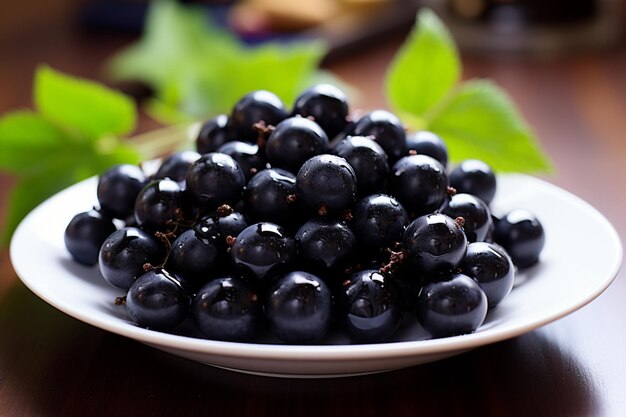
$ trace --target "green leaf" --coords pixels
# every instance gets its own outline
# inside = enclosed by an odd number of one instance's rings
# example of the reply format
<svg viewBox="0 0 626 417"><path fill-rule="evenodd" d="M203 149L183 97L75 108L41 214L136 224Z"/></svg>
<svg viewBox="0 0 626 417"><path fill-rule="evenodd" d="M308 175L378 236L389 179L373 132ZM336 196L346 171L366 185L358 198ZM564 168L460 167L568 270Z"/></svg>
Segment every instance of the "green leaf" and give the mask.
<svg viewBox="0 0 626 417"><path fill-rule="evenodd" d="M122 94L97 83L72 77L58 72L46 66L42 66L36 71L34 91L34 100L39 113L49 120L67 128L77 131L84 139L94 140L104 135L109 134L123 135L133 131L136 123L136 111L134 103L130 98Z"/></svg>
<svg viewBox="0 0 626 417"><path fill-rule="evenodd" d="M5 170L14 173L30 173L41 169L49 159L50 153L59 148L68 140L68 135L36 113L29 111L17 111L3 115L0 119L0 165L0 170Z"/></svg>
<svg viewBox="0 0 626 417"><path fill-rule="evenodd" d="M156 92L156 97L148 103L148 111L152 116L165 123L171 124L191 119L204 118L215 114L229 112L237 100L252 90L265 89L273 91L287 103L291 103L302 89L312 85L319 63L327 50L320 42L301 42L287 46L283 44L266 44L252 49L241 43L228 32L211 25L203 10L171 2L157 1L151 7L142 39L114 58L109 65L110 74L117 79L142 81L152 86Z"/></svg>
<svg viewBox="0 0 626 417"><path fill-rule="evenodd" d="M41 171L30 174L20 176L17 184L10 194L5 227L3 234L3 243L7 243L15 228L24 216L38 204L55 193L72 184L92 176L97 175L114 165L125 163L137 164L140 160L139 155L134 147L120 142L113 138L103 138L89 147L71 147L52 149L52 153L48 157L49 163L45 164Z"/></svg>
<svg viewBox="0 0 626 417"><path fill-rule="evenodd" d="M209 114L226 113L230 112L234 104L244 95L254 90L265 89L273 92L288 104L292 103L302 89L309 86L308 82L312 80L321 59L327 50L321 43L311 42L284 47L270 44L255 48L248 49L224 58L219 66L215 66L212 60L208 59L202 62L196 71L190 71L177 83L179 100L178 102L164 100L164 102L179 108L182 112L197 117L204 117ZM202 70L205 68L213 70Z"/></svg>
<svg viewBox="0 0 626 417"><path fill-rule="evenodd" d="M399 114L408 113L414 116L422 116L443 99L459 80L461 69L458 53L454 41L444 25L436 15L429 9L423 9L418 13L416 25L406 41L396 55L387 72L386 81L387 97L393 109Z"/></svg>
<svg viewBox="0 0 626 417"><path fill-rule="evenodd" d="M509 171L528 172L551 171L552 167L548 158L541 150L534 135L529 127L524 121L511 100L503 90L488 80L472 80L462 84L450 99L430 121L428 129L440 135L449 147L451 160L459 162L464 159L481 159L500 172Z"/></svg>
<svg viewBox="0 0 626 417"><path fill-rule="evenodd" d="M190 123L194 122L197 118L185 113L178 109L178 107L173 103L178 103L178 101L162 100L155 98L151 98L146 101L144 108L145 112L153 118L166 125L174 125Z"/></svg>
<svg viewBox="0 0 626 417"><path fill-rule="evenodd" d="M6 216L4 229L2 233L2 244L6 245L21 220L34 208L48 197L58 191L70 185L73 181L70 175L63 170L60 171L50 172L49 175L40 175L21 178L11 191L8 201L8 207Z"/></svg>
<svg viewBox="0 0 626 417"><path fill-rule="evenodd" d="M215 29L207 20L204 12L199 7L184 7L173 1L161 1L152 2L147 17L143 35L140 41L132 45L114 57L108 64L108 70L113 78L127 80L140 80L156 87L166 84L173 78L180 77L190 67L196 67L199 61L207 59L214 60L214 64L219 65L221 56L229 54L229 50L237 50L239 46L235 39L229 33Z"/></svg>
<svg viewBox="0 0 626 417"><path fill-rule="evenodd" d="M18 111L0 116L0 170L5 170L18 175L18 182L9 199L6 223L3 238L5 244L18 223L35 205L62 188L90 176L98 174L114 164L123 163L137 163L140 159L138 151L132 145L122 143L115 135L129 132L134 129L136 114L133 102L125 96L96 83L77 79L57 72L47 67L40 67L36 73L34 90L34 100L40 112Z"/></svg>

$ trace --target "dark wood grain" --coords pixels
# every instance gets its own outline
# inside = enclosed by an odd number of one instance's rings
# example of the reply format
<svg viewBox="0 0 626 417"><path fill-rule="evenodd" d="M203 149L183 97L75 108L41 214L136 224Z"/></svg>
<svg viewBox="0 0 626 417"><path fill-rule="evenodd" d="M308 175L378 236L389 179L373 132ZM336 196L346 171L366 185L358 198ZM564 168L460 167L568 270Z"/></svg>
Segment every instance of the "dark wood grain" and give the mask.
<svg viewBox="0 0 626 417"><path fill-rule="evenodd" d="M490 345L447 360L384 374L328 380L289 380L250 376L221 370L179 358L92 327L64 315L33 295L15 276L5 249L0 256L0 416L103 416L226 415L249 416L468 416L626 416L626 356L623 351L626 344L626 286L623 272L604 294L590 305L564 319L512 340ZM546 179L588 200L609 218L623 237L626 233L626 198L622 192L626 179L626 82L626 49L620 48L600 53L571 56L555 60L500 59L496 57L464 57L465 77L491 77L508 90L554 160L557 171ZM128 40L61 31L0 47L0 112L30 105L30 84L34 65L45 61L61 70L101 80L101 62ZM329 63L329 68L362 90L356 106L366 109L386 106L382 92L384 71L400 40L395 39ZM11 178L0 175L0 211L4 209ZM144 117L140 123L140 131L153 129L156 125Z"/></svg>

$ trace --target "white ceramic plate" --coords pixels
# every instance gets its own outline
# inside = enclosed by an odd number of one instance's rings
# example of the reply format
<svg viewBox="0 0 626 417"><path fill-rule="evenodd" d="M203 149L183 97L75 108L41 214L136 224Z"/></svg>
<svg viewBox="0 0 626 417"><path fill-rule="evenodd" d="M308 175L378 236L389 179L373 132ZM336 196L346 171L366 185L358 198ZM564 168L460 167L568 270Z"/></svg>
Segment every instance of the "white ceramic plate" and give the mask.
<svg viewBox="0 0 626 417"><path fill-rule="evenodd" d="M137 327L129 321L124 307L114 306L113 299L124 294L104 282L97 268L85 268L73 262L63 244L64 228L75 213L89 209L95 202L96 179L91 179L72 186L49 199L27 216L14 234L11 246L11 255L14 268L25 284L42 299L71 316L102 329L128 337L179 356L220 367L246 372L286 376L332 376L375 372L400 368L434 361L485 345L517 336L558 319L580 308L600 295L612 282L621 264L622 250L619 237L607 220L588 204L562 189L532 177L515 175L499 177L499 189L493 205L495 213L502 213L514 208L525 208L535 213L544 225L547 239L540 263L518 275L516 287L500 305L489 313L486 322L474 334L428 341L425 333L417 325L402 332L392 343L352 345L337 336L330 336L320 345L295 346L270 343L249 344L211 341L183 335L194 333L190 326L184 326L177 335L154 332Z"/></svg>

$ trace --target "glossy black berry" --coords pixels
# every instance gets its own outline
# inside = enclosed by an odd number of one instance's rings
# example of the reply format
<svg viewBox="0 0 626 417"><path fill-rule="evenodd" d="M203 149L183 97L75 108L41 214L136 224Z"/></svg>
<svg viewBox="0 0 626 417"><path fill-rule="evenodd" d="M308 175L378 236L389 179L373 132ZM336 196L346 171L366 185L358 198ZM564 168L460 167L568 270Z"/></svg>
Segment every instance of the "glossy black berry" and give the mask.
<svg viewBox="0 0 626 417"><path fill-rule="evenodd" d="M462 217L464 220L463 229L469 242L481 242L486 240L490 231L493 227L490 210L486 204L481 200L473 195L462 193L452 196L442 209L441 212L453 218Z"/></svg>
<svg viewBox="0 0 626 417"><path fill-rule="evenodd" d="M400 327L407 326L415 322L417 315L417 300L423 284L421 277L418 272L409 266L403 265L406 266L389 275L389 279L393 279L395 286L399 288L400 297L399 299L401 307L400 322Z"/></svg>
<svg viewBox="0 0 626 417"><path fill-rule="evenodd" d="M407 136L407 150L409 154L422 154L430 156L440 162L446 168L448 161L448 152L446 144L441 138L441 137L429 131L418 131Z"/></svg>
<svg viewBox="0 0 626 417"><path fill-rule="evenodd" d="M256 142L258 137L258 133L254 126L257 122L262 122L266 125L270 125L275 126L289 116L283 103L278 96L271 92L263 90L258 90L245 95L234 107L232 111L230 120L236 140L240 140L250 142Z"/></svg>
<svg viewBox="0 0 626 417"><path fill-rule="evenodd" d="M111 219L104 216L96 210L90 210L75 215L69 223L64 232L64 242L67 249L75 261L88 266L95 265L98 261L99 250L106 238L111 234L117 230Z"/></svg>
<svg viewBox="0 0 626 417"><path fill-rule="evenodd" d="M223 277L212 280L202 287L194 299L191 308L192 317L196 326L208 339L243 342L251 340L255 335L260 326L261 316L261 308L258 296L250 284L244 279L233 277Z"/></svg>
<svg viewBox="0 0 626 417"><path fill-rule="evenodd" d="M202 154L214 152L222 145L234 139L230 128L229 119L227 115L222 114L214 117L204 122L196 139L196 148L199 153Z"/></svg>
<svg viewBox="0 0 626 417"><path fill-rule="evenodd" d="M147 272L137 279L130 288L126 297L126 307L131 318L138 326L150 329L164 331L173 329L187 317L191 299L174 275L163 269L156 269Z"/></svg>
<svg viewBox="0 0 626 417"><path fill-rule="evenodd" d="M248 226L248 222L243 214L239 212L233 212L229 214L219 215L216 212L215 215L202 218L193 228L197 234L203 238L212 240L221 247L225 247L228 238L235 238Z"/></svg>
<svg viewBox="0 0 626 417"><path fill-rule="evenodd" d="M296 201L295 196L296 179L295 175L288 171L278 168L262 170L250 180L244 193L244 205L247 216L254 222L265 221L276 223L288 227L292 226L300 216L299 213L299 206Z"/></svg>
<svg viewBox="0 0 626 417"><path fill-rule="evenodd" d="M466 193L475 195L489 205L495 196L497 183L495 175L491 167L484 162L479 160L471 159L464 161L452 170L449 175L450 186L456 189L460 193Z"/></svg>
<svg viewBox="0 0 626 417"><path fill-rule="evenodd" d="M373 194L358 201L353 210L353 221L352 226L360 246L371 249L378 248L392 248L395 242L400 242L405 229L410 221L409 217L402 205L393 197L384 194Z"/></svg>
<svg viewBox="0 0 626 417"><path fill-rule="evenodd" d="M191 201L188 195L178 182L168 179L152 180L143 188L137 197L135 205L135 218L137 225L145 230L153 232L158 231L168 232L173 231L178 228L177 224L192 216L192 208Z"/></svg>
<svg viewBox="0 0 626 417"><path fill-rule="evenodd" d="M145 271L144 267L147 263L156 266L163 262L166 252L163 243L151 235L140 229L132 227L124 227L112 233L104 242L99 253L99 266L103 278L113 286L127 290L139 276L143 275Z"/></svg>
<svg viewBox="0 0 626 417"><path fill-rule="evenodd" d="M334 155L325 154L316 156L306 161L298 172L296 180L296 195L301 205L310 212L317 213L321 215L332 212L337 213L349 208L355 201L357 186L356 174L346 160Z"/></svg>
<svg viewBox="0 0 626 417"><path fill-rule="evenodd" d="M488 308L487 298L482 290L475 281L463 274L452 274L447 280L438 282L428 283L422 288L418 300L418 319L423 328L436 338L468 334L474 332L485 320Z"/></svg>
<svg viewBox="0 0 626 417"><path fill-rule="evenodd" d="M356 136L349 136L337 143L333 149L332 153L345 159L354 170L357 178L358 194L362 196L383 192L386 189L389 172L389 166L387 160L387 156L384 151L378 144L368 137Z"/></svg>
<svg viewBox="0 0 626 417"><path fill-rule="evenodd" d="M503 216L496 224L494 232L494 238L495 242L503 246L510 256L514 264L520 268L524 268L532 265L537 262L545 243L545 236L544 229L541 223L534 214L526 210L520 209L516 209Z"/></svg>
<svg viewBox="0 0 626 417"><path fill-rule="evenodd" d="M373 343L391 340L398 328L419 322L434 338L471 333L483 323L487 310L499 304L512 289L515 271L537 262L545 241L543 227L531 213L515 210L500 220L490 213L489 204L496 192L496 177L487 163L469 159L447 172L448 149L439 135L424 130L408 135L400 119L384 109L350 115L346 95L334 86L319 84L301 93L290 113L276 94L259 89L241 98L229 115L219 115L201 124L196 141L197 151L178 152L159 161L149 161L141 166L120 165L102 174L98 184L99 208L76 215L65 230L65 245L74 259L89 266L97 261L104 280L127 292L128 315L141 327L167 331L192 318L199 333L212 340L247 342L259 337L263 343L277 339L287 343L319 343L330 328L356 343Z"/></svg>
<svg viewBox="0 0 626 417"><path fill-rule="evenodd" d="M295 258L295 244L293 238L289 236L286 230L280 226L269 222L261 222L249 226L240 233L230 251L231 258L235 268L240 274L251 279L266 282L274 276L285 271Z"/></svg>
<svg viewBox="0 0 626 417"><path fill-rule="evenodd" d="M192 164L200 158L200 154L197 152L188 150L175 153L165 159L155 175L155 178L162 179L168 178L174 181L180 182L185 180L187 172Z"/></svg>
<svg viewBox="0 0 626 417"><path fill-rule="evenodd" d="M316 123L309 119L297 116L286 119L279 123L274 130L269 136L265 150L268 160L273 167L283 168L296 174L305 161L316 155L327 153L329 144L328 137L322 128Z"/></svg>
<svg viewBox="0 0 626 417"><path fill-rule="evenodd" d="M123 220L133 215L135 204L135 200L140 191L147 184L147 179L140 167L134 165L124 164L113 167L100 176L97 188L97 197L102 213L109 217Z"/></svg>
<svg viewBox="0 0 626 417"><path fill-rule="evenodd" d="M448 195L448 180L445 169L442 164L433 158L426 155L411 155L402 158L392 167L389 185L390 193L398 199L412 216L417 216L430 213L440 208Z"/></svg>
<svg viewBox="0 0 626 417"><path fill-rule="evenodd" d="M513 286L515 274L514 267L511 259L504 249L498 245L485 242L477 242L469 244L466 255L460 266L463 273L476 281L487 296L489 308L491 308L499 304L505 296L509 294Z"/></svg>
<svg viewBox="0 0 626 417"><path fill-rule="evenodd" d="M264 153L260 150L258 145L240 141L231 141L218 148L217 152L231 156L239 165L243 172L247 181L251 178L258 172L266 168L267 163Z"/></svg>
<svg viewBox="0 0 626 417"><path fill-rule="evenodd" d="M464 232L458 222L444 214L435 213L418 217L407 228L403 237L403 246L409 257L409 261L417 267L419 273L431 278L453 271L460 263L465 255L468 243Z"/></svg>
<svg viewBox="0 0 626 417"><path fill-rule="evenodd" d="M168 261L167 268L171 271L182 277L187 284L197 289L216 275L225 254L223 247L218 240L203 236L202 232L198 232L194 229L189 229L176 238L172 244Z"/></svg>
<svg viewBox="0 0 626 417"><path fill-rule="evenodd" d="M300 227L295 236L296 246L298 251L299 259L313 271L319 272L323 274L330 271L337 271L341 268L346 267L351 260L356 248L356 240L352 231L344 222L326 218L314 218Z"/></svg>
<svg viewBox="0 0 626 417"><path fill-rule="evenodd" d="M384 341L393 335L399 326L403 306L398 287L394 285L392 280L382 274L377 270L369 269L352 274L343 284L343 288L338 298L338 309L341 315L342 327L353 341L368 343Z"/></svg>
<svg viewBox="0 0 626 417"><path fill-rule="evenodd" d="M293 271L277 279L268 292L265 307L265 311L270 331L285 343L311 343L316 341L326 334L331 322L332 312L332 294L328 287L318 276L302 271Z"/></svg>
<svg viewBox="0 0 626 417"><path fill-rule="evenodd" d="M221 153L209 153L204 155L191 166L186 177L187 189L196 202L203 208L207 210L214 209L223 204L235 204L240 198L245 185L245 176L243 171L234 159L228 155Z"/></svg>
<svg viewBox="0 0 626 417"><path fill-rule="evenodd" d="M324 130L329 138L334 138L344 129L347 124L347 119L349 108L347 97L341 90L334 86L329 84L318 84L304 91L296 100L293 109L293 113L305 117L312 117Z"/></svg>
<svg viewBox="0 0 626 417"><path fill-rule="evenodd" d="M399 119L395 115L384 110L375 110L365 115L358 120L354 127L354 136L373 136L373 138L383 149L391 162L394 162L407 154L407 149L405 128Z"/></svg>

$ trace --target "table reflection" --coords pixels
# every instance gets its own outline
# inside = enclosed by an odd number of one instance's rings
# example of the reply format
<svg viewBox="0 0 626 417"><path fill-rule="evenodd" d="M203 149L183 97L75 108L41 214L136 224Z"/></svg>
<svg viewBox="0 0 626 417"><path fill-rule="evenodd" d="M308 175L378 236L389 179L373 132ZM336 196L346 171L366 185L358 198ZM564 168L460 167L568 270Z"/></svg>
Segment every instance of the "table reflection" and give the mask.
<svg viewBox="0 0 626 417"><path fill-rule="evenodd" d="M18 283L3 294L0 303L0 327L13 337L0 341L0 368L5 370L3 394L40 415L90 416L123 414L134 415L162 414L167 410L183 416L205 411L215 415L229 414L238 415L383 415L390 410L402 411L403 415L493 415L522 416L591 415L597 411L596 388L589 372L579 360L539 330L511 340L484 347L450 359L396 371L366 376L330 379L284 379L253 376L222 370L176 357L127 339L108 333L71 319L35 297L28 289ZM14 363L30 363L28 367L15 367Z"/></svg>

